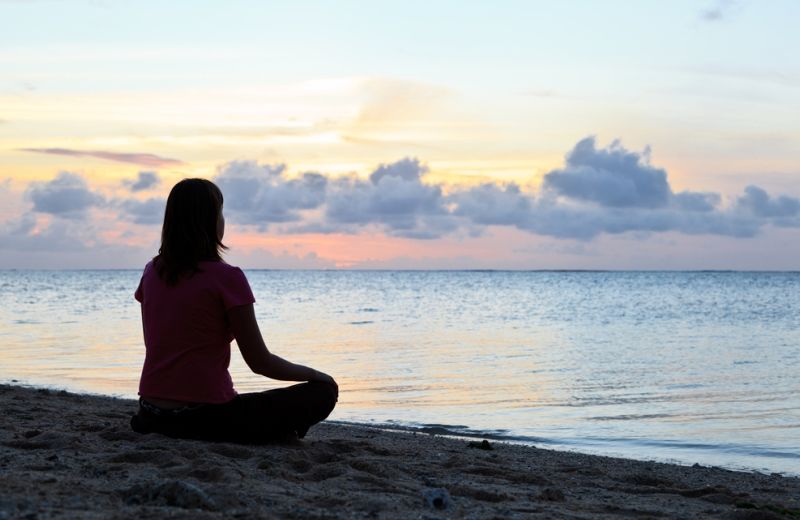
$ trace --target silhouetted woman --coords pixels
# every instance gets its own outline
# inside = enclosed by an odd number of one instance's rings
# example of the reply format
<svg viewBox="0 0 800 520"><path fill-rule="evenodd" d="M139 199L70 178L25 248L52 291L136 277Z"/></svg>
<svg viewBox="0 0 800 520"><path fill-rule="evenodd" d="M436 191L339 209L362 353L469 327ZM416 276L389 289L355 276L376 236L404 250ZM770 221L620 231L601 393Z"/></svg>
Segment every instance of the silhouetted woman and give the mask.
<svg viewBox="0 0 800 520"><path fill-rule="evenodd" d="M294 364L268 351L260 332L253 309L255 300L244 272L222 260L224 226L222 192L212 182L202 179L184 179L174 186L167 200L159 254L146 265L135 297L141 304L146 355L139 385L140 408L131 421L132 428L139 433L155 432L174 437L254 443L303 437L311 426L325 419L334 408L338 395L338 386L331 376L305 366ZM231 341L235 338L246 364L256 373L277 380L306 382L292 386L257 393L237 394L228 371Z"/></svg>

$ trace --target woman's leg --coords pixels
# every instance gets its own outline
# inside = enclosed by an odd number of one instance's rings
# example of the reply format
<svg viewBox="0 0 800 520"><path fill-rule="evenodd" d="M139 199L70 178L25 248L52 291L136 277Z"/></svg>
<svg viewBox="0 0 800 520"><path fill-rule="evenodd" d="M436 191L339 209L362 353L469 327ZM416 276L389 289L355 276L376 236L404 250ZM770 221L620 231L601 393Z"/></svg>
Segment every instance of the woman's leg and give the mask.
<svg viewBox="0 0 800 520"><path fill-rule="evenodd" d="M260 443L283 439L290 435L295 435L300 438L304 437L310 427L325 419L334 408L337 398L337 389L328 383L314 381L257 393L241 394L228 403L220 404L208 404L178 413L164 412L155 414L151 407L140 405L139 413L131 421L132 428L139 433L159 433L172 437L231 442Z"/></svg>
<svg viewBox="0 0 800 520"><path fill-rule="evenodd" d="M304 437L310 427L328 417L337 402L337 390L332 384L316 381L312 381L287 387L255 393L241 394L236 398L237 404L236 417L231 417L239 430L238 434L244 437L244 442L262 442L266 440L283 438L289 435L296 434L298 438Z"/></svg>

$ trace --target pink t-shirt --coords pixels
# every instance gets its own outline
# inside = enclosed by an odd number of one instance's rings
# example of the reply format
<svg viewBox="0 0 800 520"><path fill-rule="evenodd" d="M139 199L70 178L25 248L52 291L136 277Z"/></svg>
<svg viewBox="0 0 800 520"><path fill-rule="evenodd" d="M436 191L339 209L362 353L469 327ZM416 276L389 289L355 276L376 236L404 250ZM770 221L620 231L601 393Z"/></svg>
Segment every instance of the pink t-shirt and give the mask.
<svg viewBox="0 0 800 520"><path fill-rule="evenodd" d="M181 278L175 286L168 286L158 275L151 261L146 266L134 297L142 303L142 316L146 354L139 387L139 396L200 403L225 403L237 396L228 369L230 358L230 343L233 339L226 312L233 307L254 303L255 299L242 269L221 262L203 262L198 264L201 271L188 278Z"/></svg>

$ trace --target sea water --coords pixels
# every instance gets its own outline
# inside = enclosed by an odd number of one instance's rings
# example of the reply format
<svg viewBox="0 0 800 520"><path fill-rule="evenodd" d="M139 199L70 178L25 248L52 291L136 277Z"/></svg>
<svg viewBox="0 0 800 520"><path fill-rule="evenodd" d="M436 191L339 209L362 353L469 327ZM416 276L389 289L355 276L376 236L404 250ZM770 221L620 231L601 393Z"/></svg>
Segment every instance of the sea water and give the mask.
<svg viewBox="0 0 800 520"><path fill-rule="evenodd" d="M800 273L682 272L332 271L246 271L257 300L256 313L269 348L283 357L331 373L340 384L340 399L331 419L451 434L499 438L545 447L644 459L800 474ZM139 305L132 297L140 276L139 271L0 271L0 380L134 398L144 354ZM231 371L238 392L259 391L279 384L250 373L233 344Z"/></svg>

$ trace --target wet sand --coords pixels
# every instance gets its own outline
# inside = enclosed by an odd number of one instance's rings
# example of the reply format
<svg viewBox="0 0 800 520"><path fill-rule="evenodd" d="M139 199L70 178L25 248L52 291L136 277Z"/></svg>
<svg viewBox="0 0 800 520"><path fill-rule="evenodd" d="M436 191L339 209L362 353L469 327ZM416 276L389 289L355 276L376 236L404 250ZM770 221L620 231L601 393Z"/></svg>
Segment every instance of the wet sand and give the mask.
<svg viewBox="0 0 800 520"><path fill-rule="evenodd" d="M800 518L800 479L696 466L691 467L552 451L495 442L484 443L417 433L392 432L359 425L323 424L313 429L303 441L284 445L246 446L170 439L156 434L141 436L129 430L128 419L137 407L133 401L0 384L0 519L9 518L585 518L645 517L656 518L728 518L747 519Z"/></svg>

